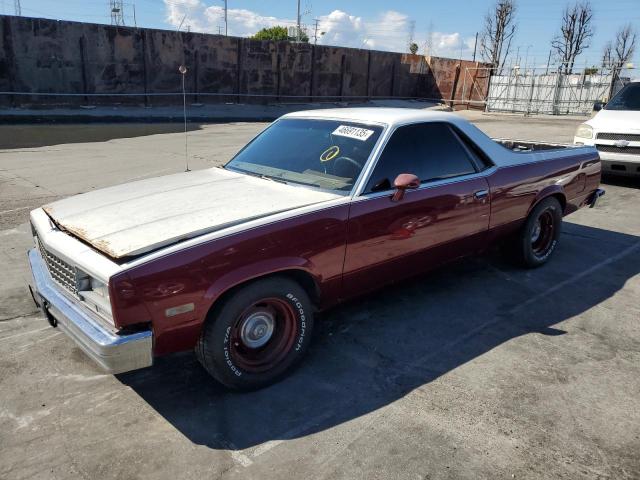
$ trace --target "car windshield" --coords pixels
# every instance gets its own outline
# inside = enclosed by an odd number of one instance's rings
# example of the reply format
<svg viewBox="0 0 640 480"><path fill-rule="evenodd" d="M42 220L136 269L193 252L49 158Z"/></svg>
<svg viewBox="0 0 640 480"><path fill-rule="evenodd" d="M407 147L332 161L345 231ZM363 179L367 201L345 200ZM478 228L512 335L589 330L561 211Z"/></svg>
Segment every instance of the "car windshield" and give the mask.
<svg viewBox="0 0 640 480"><path fill-rule="evenodd" d="M288 183L306 185L345 194L351 191L382 131L382 127L342 121L290 118L277 121L241 150L224 168L265 178Z"/></svg>
<svg viewBox="0 0 640 480"><path fill-rule="evenodd" d="M636 83L633 83L626 86L608 102L605 108L607 110L627 110L640 111L640 82Z"/></svg>

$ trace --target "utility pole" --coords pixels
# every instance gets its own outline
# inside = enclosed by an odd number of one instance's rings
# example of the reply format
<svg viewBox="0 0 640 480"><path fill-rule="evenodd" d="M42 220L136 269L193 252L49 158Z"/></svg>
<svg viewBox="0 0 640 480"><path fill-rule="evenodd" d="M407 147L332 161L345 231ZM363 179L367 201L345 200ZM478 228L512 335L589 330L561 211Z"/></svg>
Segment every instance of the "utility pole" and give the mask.
<svg viewBox="0 0 640 480"><path fill-rule="evenodd" d="M301 30L301 23L300 4L300 0L297 0L297 24L296 41L299 42L301 41L301 34L300 36Z"/></svg>
<svg viewBox="0 0 640 480"><path fill-rule="evenodd" d="M132 3L133 13L134 26L137 28L136 13L135 3Z"/></svg>
<svg viewBox="0 0 640 480"><path fill-rule="evenodd" d="M124 25L123 6L123 0L110 0L109 8L110 7L111 24L116 26L120 25Z"/></svg>
<svg viewBox="0 0 640 480"><path fill-rule="evenodd" d="M547 75L549 71L551 57L552 55L552 51L551 49L549 53L548 60L545 75Z"/></svg>
<svg viewBox="0 0 640 480"><path fill-rule="evenodd" d="M225 31L225 36L228 36L228 5L227 0L224 0L224 11Z"/></svg>
<svg viewBox="0 0 640 480"><path fill-rule="evenodd" d="M14 5L15 15L17 16L21 16L21 4L20 0L14 0Z"/></svg>
<svg viewBox="0 0 640 480"><path fill-rule="evenodd" d="M315 26L314 29L314 45L317 45L318 33L319 19L314 19Z"/></svg>
<svg viewBox="0 0 640 480"><path fill-rule="evenodd" d="M317 19L314 19L315 26L314 27L314 45L317 45L317 42L318 38L323 36L327 33L324 31L320 31L318 36L318 33L320 19L315 18Z"/></svg>
<svg viewBox="0 0 640 480"><path fill-rule="evenodd" d="M473 62L477 61L476 60L477 45L478 35L478 31L475 36L474 50L473 55Z"/></svg>

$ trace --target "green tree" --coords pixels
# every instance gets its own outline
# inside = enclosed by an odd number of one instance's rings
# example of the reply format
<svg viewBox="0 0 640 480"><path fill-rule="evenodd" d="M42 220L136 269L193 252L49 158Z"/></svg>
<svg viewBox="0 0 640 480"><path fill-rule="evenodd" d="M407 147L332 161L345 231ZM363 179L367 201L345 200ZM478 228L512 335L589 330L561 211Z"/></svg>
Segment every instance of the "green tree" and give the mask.
<svg viewBox="0 0 640 480"><path fill-rule="evenodd" d="M418 44L414 42L410 44L409 49L411 53L412 54L416 54L419 48Z"/></svg>
<svg viewBox="0 0 640 480"><path fill-rule="evenodd" d="M252 39L261 40L286 41L296 41L295 36L289 36L287 28L282 26L274 26L267 28L263 28L251 37ZM301 33L300 38L302 42L308 42L309 38L305 31L301 29Z"/></svg>

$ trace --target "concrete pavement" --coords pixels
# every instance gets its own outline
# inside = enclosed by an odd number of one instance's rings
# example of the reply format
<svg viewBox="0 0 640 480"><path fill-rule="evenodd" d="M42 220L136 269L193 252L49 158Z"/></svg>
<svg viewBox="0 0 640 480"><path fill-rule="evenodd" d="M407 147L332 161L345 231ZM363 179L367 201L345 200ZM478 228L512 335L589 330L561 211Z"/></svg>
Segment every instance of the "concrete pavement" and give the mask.
<svg viewBox="0 0 640 480"><path fill-rule="evenodd" d="M85 142L25 146L16 139L16 148L0 150L0 253L5 268L0 295L0 478L167 478L279 478L409 478L640 478L640 305L640 182L613 180L597 209L584 209L567 218L559 247L551 263L537 270L516 269L497 252L455 264L329 312L319 322L310 354L294 374L274 387L248 394L229 394L208 378L190 352L161 359L153 368L118 376L104 375L73 343L35 312L24 285L28 274L24 252L31 242L26 221L28 209L55 198L130 180L184 170L182 134L127 130L132 138L120 138L125 132L85 132ZM224 162L265 124L204 125L190 133L190 163L194 170ZM493 136L565 142L581 120L530 119L469 113L471 119Z"/></svg>

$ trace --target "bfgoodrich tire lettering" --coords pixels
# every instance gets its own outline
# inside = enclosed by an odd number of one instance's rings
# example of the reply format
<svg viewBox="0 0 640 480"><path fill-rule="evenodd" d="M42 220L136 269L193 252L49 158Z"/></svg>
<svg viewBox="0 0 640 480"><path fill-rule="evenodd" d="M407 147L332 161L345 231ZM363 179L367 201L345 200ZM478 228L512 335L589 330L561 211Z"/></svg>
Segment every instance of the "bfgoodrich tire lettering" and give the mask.
<svg viewBox="0 0 640 480"><path fill-rule="evenodd" d="M312 306L307 294L297 283L285 277L277 276L251 282L236 291L220 305L214 308L206 322L196 349L196 355L206 370L219 382L230 388L238 390L250 390L260 388L275 382L291 369L301 359L309 345L313 324Z"/></svg>

